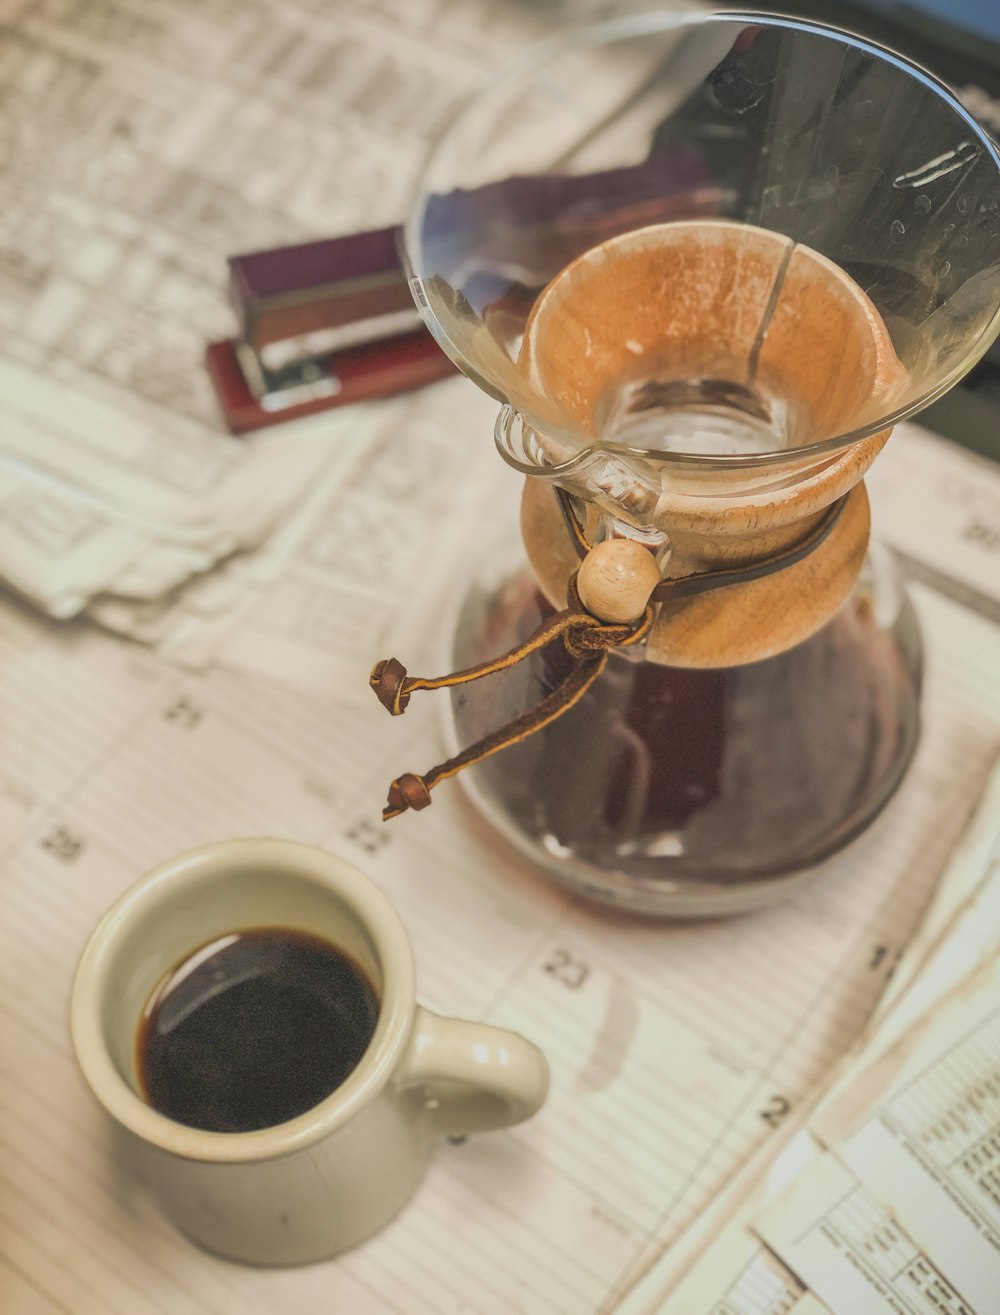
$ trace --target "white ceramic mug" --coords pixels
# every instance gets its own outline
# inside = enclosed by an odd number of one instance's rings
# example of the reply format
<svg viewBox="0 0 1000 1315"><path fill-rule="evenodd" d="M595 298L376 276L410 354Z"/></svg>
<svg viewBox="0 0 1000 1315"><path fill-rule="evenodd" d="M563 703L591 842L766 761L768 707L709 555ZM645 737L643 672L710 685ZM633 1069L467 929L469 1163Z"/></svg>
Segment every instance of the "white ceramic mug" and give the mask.
<svg viewBox="0 0 1000 1315"><path fill-rule="evenodd" d="M504 1127L528 1118L542 1105L548 1088L548 1069L541 1051L517 1034L481 1023L441 1018L416 1005L411 943L395 910L374 884L346 862L316 848L272 838L227 841L186 853L144 876L108 911L91 936L77 969L71 1004L72 1039L83 1074L106 1111L139 1142L148 1178L174 1224L199 1244L228 1257L257 1264L297 1264L330 1256L358 1244L388 1222L415 1193L434 1138ZM283 927L314 933L346 952L370 978L381 1001L376 1029L362 1060L341 1086L304 1114L275 1126L242 1133L216 1133L179 1124L151 1107L139 1094L135 1040L144 1005L163 976L195 950L220 935L260 927Z"/></svg>

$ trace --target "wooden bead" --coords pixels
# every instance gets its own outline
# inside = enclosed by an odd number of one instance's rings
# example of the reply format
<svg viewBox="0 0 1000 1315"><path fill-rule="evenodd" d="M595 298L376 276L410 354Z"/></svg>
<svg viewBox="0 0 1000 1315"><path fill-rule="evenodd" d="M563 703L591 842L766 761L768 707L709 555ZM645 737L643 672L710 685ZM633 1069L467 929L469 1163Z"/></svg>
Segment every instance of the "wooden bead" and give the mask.
<svg viewBox="0 0 1000 1315"><path fill-rule="evenodd" d="M642 616L651 593L661 579L659 568L651 552L636 541L627 539L610 539L592 547L578 570L577 587L580 598L587 610L602 621L621 624L636 621Z"/></svg>

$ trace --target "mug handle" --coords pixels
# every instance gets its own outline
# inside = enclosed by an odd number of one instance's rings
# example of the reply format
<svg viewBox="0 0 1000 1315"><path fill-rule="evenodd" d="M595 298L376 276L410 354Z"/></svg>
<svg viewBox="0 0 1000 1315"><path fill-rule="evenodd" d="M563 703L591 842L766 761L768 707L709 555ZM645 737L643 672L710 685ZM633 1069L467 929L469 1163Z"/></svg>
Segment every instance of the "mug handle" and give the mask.
<svg viewBox="0 0 1000 1315"><path fill-rule="evenodd" d="M460 1135L502 1128L522 1122L533 1115L543 1104L549 1087L549 1068L542 1051L519 1034L483 1023L443 1017L417 1005L408 1051L396 1075L397 1087L413 1097L421 1108L421 1119L428 1136Z"/></svg>

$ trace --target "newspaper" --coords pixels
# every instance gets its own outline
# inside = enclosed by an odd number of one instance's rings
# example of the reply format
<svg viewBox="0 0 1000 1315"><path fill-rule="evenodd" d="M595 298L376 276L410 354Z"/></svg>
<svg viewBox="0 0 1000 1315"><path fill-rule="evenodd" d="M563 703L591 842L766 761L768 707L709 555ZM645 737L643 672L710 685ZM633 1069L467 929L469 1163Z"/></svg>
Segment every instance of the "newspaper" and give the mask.
<svg viewBox="0 0 1000 1315"><path fill-rule="evenodd" d="M486 64L527 42L548 15L532 6L414 3L127 3L0 0L9 28L0 56L12 162L0 175L2 266L0 569L13 591L0 598L0 847L0 1308L16 1315L138 1315L329 1310L402 1315L571 1315L615 1309L664 1261L739 1175L785 1136L865 1029L922 918L1000 743L994 470L914 430L900 432L884 455L886 530L905 555L928 648L924 741L905 784L878 824L831 865L823 881L766 914L700 926L625 922L558 889L500 844L455 788L442 790L429 814L384 826L378 818L387 780L433 745L435 716L416 709L401 724L382 715L364 685L369 661L402 644L414 659L434 653L485 517L516 516L517 482L490 450L492 404L459 379L402 402L324 417L242 441L222 437L199 360L202 342L232 329L220 293L225 253L396 220L433 127ZM420 998L430 1007L516 1027L545 1049L554 1070L552 1096L540 1116L520 1128L440 1148L413 1206L370 1244L337 1260L296 1271L243 1270L201 1253L169 1227L81 1082L64 1022L74 963L99 913L140 873L184 848L230 835L278 834L332 848L368 871L399 907L415 944ZM927 495L917 519L892 494L891 461ZM394 534L404 468L409 539ZM796 1278L798 1304L819 1301ZM772 1285L791 1272L773 1258Z"/></svg>
<svg viewBox="0 0 1000 1315"><path fill-rule="evenodd" d="M0 1307L13 1312L143 1315L186 1309L222 1312L345 1310L412 1314L604 1311L694 1223L741 1167L782 1134L863 1029L925 908L1000 741L1000 634L992 623L924 586L914 590L930 656L924 741L906 782L880 822L837 860L821 883L763 914L705 925L626 922L559 890L497 842L455 788L443 787L430 812L385 826L378 818L387 780L434 745L435 717L414 712L401 722L332 692L321 698L284 681L226 670L184 674L154 650L124 643L82 623L49 623L8 599L0 603L0 714L6 732L0 763L0 842L4 846L0 972ZM437 1148L428 1179L405 1214L369 1244L339 1259L298 1271L246 1271L202 1254L169 1227L81 1082L70 1051L65 1019L74 961L99 914L138 874L186 847L229 836L263 833L321 844L359 864L396 902L415 944L419 996L429 1007L513 1026L544 1048L553 1070L552 1094L540 1115L520 1128Z"/></svg>
<svg viewBox="0 0 1000 1315"><path fill-rule="evenodd" d="M995 1261L980 1248L996 1225L991 1169L1000 1113L995 1106L995 981L1000 950L1000 768L997 762L923 920L878 1006L849 1051L780 1138L740 1172L684 1237L632 1290L620 1307L621 1315L781 1315L830 1310L835 1315L931 1315L935 1310L970 1315L994 1309L982 1292ZM972 1227L948 1253L956 1201L963 1226Z"/></svg>
<svg viewBox="0 0 1000 1315"><path fill-rule="evenodd" d="M170 595L234 554L252 551L303 510L302 492L348 468L372 436L375 415L323 416L246 438L227 437L201 358L206 342L233 334L236 325L225 296L226 256L400 221L406 212L429 141L482 72L539 36L550 14L543 8L433 0L379 4L216 0L149 6L134 0L47 0L26 6L9 0L0 9L9 22L0 45L0 114L7 126L0 177L0 579L50 615L67 618L86 611L103 625L141 639L150 637L150 603ZM160 612L158 638L168 629Z"/></svg>

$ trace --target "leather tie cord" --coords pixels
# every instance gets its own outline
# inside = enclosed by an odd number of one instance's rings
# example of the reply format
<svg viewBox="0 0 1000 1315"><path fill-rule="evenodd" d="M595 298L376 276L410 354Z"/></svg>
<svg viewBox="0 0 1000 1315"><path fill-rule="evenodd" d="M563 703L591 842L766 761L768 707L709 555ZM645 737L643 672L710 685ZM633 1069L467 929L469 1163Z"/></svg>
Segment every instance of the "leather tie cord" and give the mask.
<svg viewBox="0 0 1000 1315"><path fill-rule="evenodd" d="M540 649L560 641L575 662L566 676L538 705L422 775L405 773L391 782L382 820L390 820L408 809L418 811L430 806L433 787L467 767L527 738L569 710L583 696L604 669L610 648L631 646L646 637L652 627L657 603L756 579L799 562L823 542L839 518L847 495L830 506L822 520L798 543L750 566L716 569L662 582L653 589L642 616L632 623L605 623L585 609L577 591L575 573L568 584L569 607L549 618L522 643L501 656L475 666L437 678L410 677L398 659L390 658L374 664L369 683L381 703L393 715L402 715L416 690L434 690L464 684L509 668ZM590 547L572 507L569 495L557 488L560 506L571 538L581 559Z"/></svg>
<svg viewBox="0 0 1000 1315"><path fill-rule="evenodd" d="M806 557L823 543L838 521L849 496L845 494L829 506L822 517L803 538L789 547L750 565L720 568L662 581L651 593L649 602L660 603L675 600L733 584L744 584L795 564ZM569 535L578 556L583 560L590 548L582 527L573 509L571 496L561 488L555 488L559 505Z"/></svg>
<svg viewBox="0 0 1000 1315"><path fill-rule="evenodd" d="M403 713L413 692L461 685L511 667L539 649L560 640L575 662L566 676L540 704L423 775L405 773L391 783L382 820L389 820L410 808L420 811L431 803L430 792L436 784L472 764L522 740L559 717L580 699L604 668L610 648L632 645L647 635L654 620L654 607L648 604L641 619L628 624L604 623L585 610L579 599L573 575L568 588L570 607L550 617L521 644L496 659L433 680L408 676L404 667L394 657L375 664L369 682L383 706L394 716Z"/></svg>

